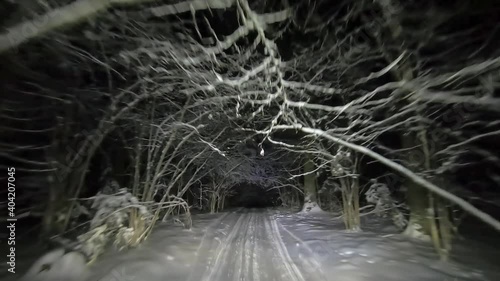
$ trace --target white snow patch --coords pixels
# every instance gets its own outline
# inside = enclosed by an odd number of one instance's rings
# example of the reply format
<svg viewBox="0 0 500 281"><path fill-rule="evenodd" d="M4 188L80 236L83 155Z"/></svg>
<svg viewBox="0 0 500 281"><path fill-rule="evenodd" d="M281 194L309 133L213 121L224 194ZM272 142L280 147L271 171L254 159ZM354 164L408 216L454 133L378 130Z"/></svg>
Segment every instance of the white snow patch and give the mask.
<svg viewBox="0 0 500 281"><path fill-rule="evenodd" d="M311 201L304 203L302 210L298 213L301 214L318 214L325 213L327 212L323 211L317 203L318 202L312 202Z"/></svg>
<svg viewBox="0 0 500 281"><path fill-rule="evenodd" d="M421 233L422 226L417 223L410 221L403 234L413 238L418 239L425 241L431 241L430 237L422 232Z"/></svg>
<svg viewBox="0 0 500 281"><path fill-rule="evenodd" d="M77 252L71 252L65 253L64 249L56 249L46 254L38 259L21 279L21 281L79 281L84 280L87 272L86 261L83 255Z"/></svg>

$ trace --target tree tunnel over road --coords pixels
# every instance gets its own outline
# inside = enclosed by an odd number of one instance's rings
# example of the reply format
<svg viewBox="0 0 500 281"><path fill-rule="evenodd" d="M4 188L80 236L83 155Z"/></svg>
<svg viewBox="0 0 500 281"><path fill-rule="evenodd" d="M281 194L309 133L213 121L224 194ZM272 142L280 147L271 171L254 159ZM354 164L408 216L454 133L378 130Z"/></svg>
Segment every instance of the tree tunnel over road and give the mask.
<svg viewBox="0 0 500 281"><path fill-rule="evenodd" d="M219 278L264 280L268 278L293 280L329 278L364 267L373 275L386 261L408 259L423 267L430 259L394 256L377 248L392 243L391 252L419 246L447 266L424 270L420 280L438 280L443 272L462 280L487 280L492 270L478 265L478 271L468 270L474 263L464 259L462 238L496 245L500 222L500 149L500 48L498 21L500 13L495 1L420 1L378 0L374 1L190 0L65 0L0 2L0 159L8 185L1 205L8 211L7 218L18 218L16 229L31 237L35 232L45 246L39 251L53 253L51 265L25 278L54 280L58 266L81 262L85 273L113 249L141 255L139 248L154 237L186 246L173 260L198 252L183 244L190 239L207 252L200 264L187 266L186 270L204 266L210 269L201 279ZM326 254L328 263L315 259L323 247L309 248L309 242L322 240L343 245ZM469 233L477 223L492 232ZM208 246L198 234L205 231L213 241ZM158 278L174 276L156 267ZM365 273L356 277L346 274L346 280L368 278ZM476 246L486 254L480 260L488 260L488 247ZM331 264L336 270L315 276ZM185 228L195 230L178 241ZM397 263L401 268L421 269L405 263ZM171 261L167 253L155 261ZM221 260L233 261L234 265L222 266ZM20 243L19 251L32 244ZM31 263L18 261L18 268ZM264 248L277 250L270 255ZM228 245L240 250L230 252Z"/></svg>
<svg viewBox="0 0 500 281"><path fill-rule="evenodd" d="M233 195L228 198L228 202L227 207L238 207L255 208L278 207L281 205L279 191L276 189L268 189L250 185L240 185L233 189Z"/></svg>

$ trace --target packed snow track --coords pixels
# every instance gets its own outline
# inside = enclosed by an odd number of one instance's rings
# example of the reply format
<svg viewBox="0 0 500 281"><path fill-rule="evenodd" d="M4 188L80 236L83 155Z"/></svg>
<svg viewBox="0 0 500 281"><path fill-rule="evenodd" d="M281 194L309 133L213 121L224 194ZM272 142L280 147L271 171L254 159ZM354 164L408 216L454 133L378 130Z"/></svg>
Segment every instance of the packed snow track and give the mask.
<svg viewBox="0 0 500 281"><path fill-rule="evenodd" d="M197 276L188 280L218 281L223 280L252 280L256 281L267 280L280 280L301 281L305 280L303 275L291 258L280 235L279 227L267 212L247 209L227 214L214 227L215 231L225 231L223 240L215 243L209 243L206 238L202 243L208 243L208 251L213 253L209 259L207 269L202 276ZM205 262L200 262L199 267L203 266Z"/></svg>
<svg viewBox="0 0 500 281"><path fill-rule="evenodd" d="M140 269L136 262L126 259L129 266L124 268L124 264L118 264L105 276L96 273L86 280L112 281L119 277L121 281L137 280L158 281L170 280L197 281L289 281L326 280L318 268L319 264L313 265L310 260L302 255L295 255L288 250L289 242L283 238L288 235L276 218L276 212L265 209L242 209L235 210L208 218L199 220L191 231L184 231L184 238L177 235L165 237L163 243L159 243L159 236L166 234L169 230L162 232L161 227L140 251L144 251L143 255L135 252L135 255L146 256L146 248L153 247L159 250L165 246L157 246L169 242L175 244L167 246L166 263L160 268L149 263ZM180 240L190 240L189 236L197 236L197 231L201 237L192 237L192 243ZM196 226L200 224L205 225L199 232ZM297 247L295 240L292 247ZM155 259L149 256L147 260ZM97 265L97 272L101 266ZM131 272L130 268L137 268ZM197 244L196 249L192 246Z"/></svg>

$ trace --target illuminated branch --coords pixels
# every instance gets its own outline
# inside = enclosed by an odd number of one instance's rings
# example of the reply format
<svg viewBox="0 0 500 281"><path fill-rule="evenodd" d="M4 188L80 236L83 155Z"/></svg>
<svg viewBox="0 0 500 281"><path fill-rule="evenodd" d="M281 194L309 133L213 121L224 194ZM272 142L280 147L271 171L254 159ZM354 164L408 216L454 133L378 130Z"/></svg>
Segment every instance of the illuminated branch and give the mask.
<svg viewBox="0 0 500 281"><path fill-rule="evenodd" d="M464 210L499 231L500 231L500 222L491 216L478 209L468 202L461 198L435 185L403 166L365 147L351 143L336 137L330 135L322 130L304 127L297 125L284 125L280 126L275 126L274 130L292 129L301 131L323 137L333 142L368 156L376 160L403 175L417 184L425 188L441 197L450 201L461 207Z"/></svg>

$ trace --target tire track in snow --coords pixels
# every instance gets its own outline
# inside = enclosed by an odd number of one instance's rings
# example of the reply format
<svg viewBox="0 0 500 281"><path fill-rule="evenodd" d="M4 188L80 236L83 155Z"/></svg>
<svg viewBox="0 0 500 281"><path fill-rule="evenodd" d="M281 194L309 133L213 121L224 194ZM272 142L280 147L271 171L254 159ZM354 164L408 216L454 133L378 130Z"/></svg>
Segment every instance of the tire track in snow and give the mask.
<svg viewBox="0 0 500 281"><path fill-rule="evenodd" d="M310 273L316 275L317 279L316 277L314 280L327 280L323 271L321 268L321 263L317 260L317 256L313 249L311 249L307 243L298 237L290 231L277 220L275 220L278 227L281 226L282 229L294 239L299 243L302 244L305 249L310 253L312 260L311 262L309 259L302 259L302 261L307 265L303 266L307 269L309 269Z"/></svg>
<svg viewBox="0 0 500 281"><path fill-rule="evenodd" d="M257 229L258 225L257 223L258 217L257 215L254 215L254 220L252 225L252 229L250 229L251 237L250 241L252 249L251 248L252 254L251 258L252 264L252 276L254 281L260 281L259 261L258 257L259 249L259 244L256 237L258 233Z"/></svg>
<svg viewBox="0 0 500 281"><path fill-rule="evenodd" d="M229 225L226 234L213 253L206 270L200 280L207 281L305 281L305 274L314 278L307 280L324 280L323 274L319 274L314 268L306 268L313 265L307 260L300 260L298 265L294 262L280 232L283 230L294 239L307 246L306 244L278 222L268 210L262 212L255 210L245 210L243 214L241 211L232 212L221 220L218 225L225 224ZM304 273L300 270L299 265L303 265ZM290 239L286 238L287 243L290 243ZM214 247L214 242L208 242Z"/></svg>
<svg viewBox="0 0 500 281"><path fill-rule="evenodd" d="M232 244L232 242L240 230L241 228L242 222L246 215L242 213L239 217L234 225L231 230L226 237L223 242L221 242L217 248L215 255L215 260L214 264L210 268L208 274L204 274L202 281L221 281L220 276L222 269L222 265L226 264L228 253L230 252L229 249ZM235 212L231 214L238 214ZM213 278L215 274L215 279Z"/></svg>
<svg viewBox="0 0 500 281"><path fill-rule="evenodd" d="M269 214L266 217L265 223L271 225L269 232L270 232L272 241L277 247L278 253L284 264L290 277L294 281L305 281L304 277L296 265L291 258L287 249L281 237L280 231L275 218L272 218Z"/></svg>
<svg viewBox="0 0 500 281"><path fill-rule="evenodd" d="M248 221L246 221L242 224L246 226L243 231L244 232L240 231L239 235L235 239L233 247L234 251L232 254L234 255L234 258L229 260L235 261L233 267L228 268L228 277L234 276L233 280L240 280L242 274L242 270L244 262L245 248L245 241L248 230ZM251 213L250 216L251 218Z"/></svg>
<svg viewBox="0 0 500 281"><path fill-rule="evenodd" d="M253 248L251 247L252 241L251 242L252 229L254 229L254 220L256 215L253 211L249 216L246 226L245 230L245 234L242 236L243 238L241 254L242 264L240 264L238 277L240 281L252 280L250 273L250 268L252 260L253 252Z"/></svg>
<svg viewBox="0 0 500 281"><path fill-rule="evenodd" d="M218 225L231 214L234 212L227 212L221 216L207 227L204 230L205 233L203 235L200 243L195 253L196 259L196 260L193 265L194 267L198 267L200 265L201 255L201 250L205 248L206 246L209 250L212 246L212 242L213 244L215 239L210 240L212 241L207 241L207 235L215 233L216 226ZM187 279L189 281L194 280L192 281L197 281L200 279L196 280L197 279L193 280L193 275L196 271L192 270L189 275ZM208 261L208 267L210 267L210 265L211 261ZM221 244L219 240L219 248L222 243ZM241 208L236 211L243 209Z"/></svg>
<svg viewBox="0 0 500 281"><path fill-rule="evenodd" d="M267 209L265 212L261 212L258 217L258 222L255 223L257 227L256 232L255 258L254 277L255 281L298 281L293 278L294 275L286 267L287 261L279 254L279 245L273 235L273 227L272 229Z"/></svg>

